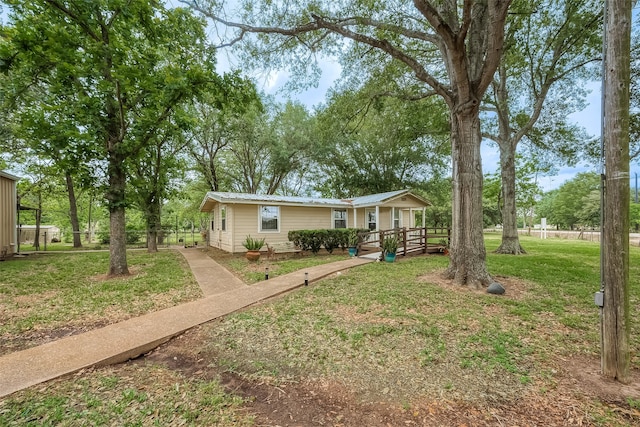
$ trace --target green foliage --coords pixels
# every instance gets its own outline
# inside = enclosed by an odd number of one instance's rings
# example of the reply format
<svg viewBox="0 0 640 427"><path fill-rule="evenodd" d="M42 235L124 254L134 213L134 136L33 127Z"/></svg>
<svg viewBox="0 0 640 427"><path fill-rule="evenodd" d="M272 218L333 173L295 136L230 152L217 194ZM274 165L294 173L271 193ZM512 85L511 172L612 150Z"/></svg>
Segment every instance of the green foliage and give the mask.
<svg viewBox="0 0 640 427"><path fill-rule="evenodd" d="M265 242L265 238L258 239L260 238L253 238L249 235L248 235L242 244L247 250L252 251L258 251L264 246Z"/></svg>
<svg viewBox="0 0 640 427"><path fill-rule="evenodd" d="M9 2L11 11L5 35L0 42L0 56L7 80L5 101L17 105L15 119L22 138L31 142L26 146L44 146L38 152L58 165L61 170L79 173L76 165L91 163L104 165L92 169L104 172L106 203L115 220L110 225L124 232L124 210L133 200L126 198L128 185L137 190L129 193L148 218L151 230L157 225L161 202L168 195L170 179L181 166L176 161L175 144L170 150L164 143L168 141L176 142L176 135L189 128L190 120L184 113L185 106L205 93L215 93L221 104L230 94L237 79L235 75L220 76L215 73L215 52L207 43L204 22L185 8L166 8L162 2L103 0L87 3L54 1ZM110 271L126 271L126 257L122 253L110 267ZM124 245L111 250L124 251Z"/></svg>
<svg viewBox="0 0 640 427"><path fill-rule="evenodd" d="M261 100L255 92L255 87L251 86L254 92L254 98L249 98L243 102L229 105L228 111L221 110L216 103L206 102L198 103L193 112L202 115L203 121L194 127L193 137L189 148L197 169L209 185L209 190L270 194L295 191L299 186L299 181L305 176L312 165L309 153L315 148L314 133L314 119L302 104L290 102L282 105L263 95Z"/></svg>
<svg viewBox="0 0 640 427"><path fill-rule="evenodd" d="M600 196L599 192L600 178L597 173L580 173L556 190L546 193L538 205L537 212L539 217L546 217L549 224L553 224L563 228L573 229L579 226L587 226L591 227L599 225L600 207Z"/></svg>
<svg viewBox="0 0 640 427"><path fill-rule="evenodd" d="M293 230L288 233L288 240L294 243L295 246L305 251L310 251L316 255L323 246L330 254L335 249L339 247L343 250L350 246L352 241L354 241L354 234L357 245L358 233L370 231L367 229L359 229L343 228L345 229L299 230Z"/></svg>
<svg viewBox="0 0 640 427"><path fill-rule="evenodd" d="M361 239L359 238L357 229L349 229L348 236L348 247L356 247L360 241Z"/></svg>
<svg viewBox="0 0 640 427"><path fill-rule="evenodd" d="M405 188L424 189L424 183L433 177L442 175L446 169L445 160L449 150L449 130L445 106L433 99L413 102L377 96L382 89L392 83L382 77L368 81L362 88L345 90L332 95L327 104L318 114L318 142L314 155L320 171L316 186L325 196L349 197L395 190ZM390 91L402 89L394 87Z"/></svg>
<svg viewBox="0 0 640 427"><path fill-rule="evenodd" d="M398 238L394 236L386 236L382 242L382 246L384 254L394 254L397 252L398 246Z"/></svg>

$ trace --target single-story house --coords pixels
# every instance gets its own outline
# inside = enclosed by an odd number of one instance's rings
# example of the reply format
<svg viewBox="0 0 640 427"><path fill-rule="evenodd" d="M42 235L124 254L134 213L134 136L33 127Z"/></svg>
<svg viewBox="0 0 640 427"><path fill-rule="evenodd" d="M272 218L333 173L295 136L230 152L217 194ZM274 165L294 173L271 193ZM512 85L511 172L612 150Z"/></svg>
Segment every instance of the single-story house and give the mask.
<svg viewBox="0 0 640 427"><path fill-rule="evenodd" d="M15 252L17 248L17 232L16 228L17 222L17 200L16 183L19 178L0 170L0 259L4 256L12 256Z"/></svg>
<svg viewBox="0 0 640 427"><path fill-rule="evenodd" d="M424 226L424 224L415 224L416 212L422 212L421 218L425 218L424 211L430 204L423 198L406 190L400 190L348 199L334 199L220 192L208 192L200 206L200 211L210 213L208 245L230 252L242 252L246 251L242 244L248 235L257 238L265 238L267 244L274 245L288 242L288 232L292 230L347 228L367 228L374 231L394 228Z"/></svg>

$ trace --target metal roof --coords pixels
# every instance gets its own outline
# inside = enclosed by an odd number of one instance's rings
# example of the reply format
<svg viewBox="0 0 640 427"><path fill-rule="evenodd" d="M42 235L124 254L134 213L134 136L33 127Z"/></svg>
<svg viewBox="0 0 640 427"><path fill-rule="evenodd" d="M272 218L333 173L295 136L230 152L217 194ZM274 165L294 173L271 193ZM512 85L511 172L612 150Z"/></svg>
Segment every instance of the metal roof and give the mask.
<svg viewBox="0 0 640 427"><path fill-rule="evenodd" d="M200 206L200 211L208 200L214 200L220 203L227 203L231 204L236 203L254 204L269 203L284 205L324 206L335 207L351 207L351 203L346 200L321 198L307 197L272 195L262 195L246 193L216 192L208 192Z"/></svg>
<svg viewBox="0 0 640 427"><path fill-rule="evenodd" d="M18 177L1 170L0 171L0 176L1 176L14 181L18 181L20 178Z"/></svg>
<svg viewBox="0 0 640 427"><path fill-rule="evenodd" d="M244 193L220 192L208 192L200 206L201 212L206 203L211 200L221 203L235 204L233 203L254 204L270 203L279 205L310 206L337 207L354 208L372 206L409 194L429 206L429 203L421 197L416 195L406 189L358 197L351 199L340 199L326 198L271 195L263 195Z"/></svg>
<svg viewBox="0 0 640 427"><path fill-rule="evenodd" d="M405 189L406 190L400 190L358 197L351 200L353 207L358 207L374 205L382 203L394 198L407 194L410 191Z"/></svg>

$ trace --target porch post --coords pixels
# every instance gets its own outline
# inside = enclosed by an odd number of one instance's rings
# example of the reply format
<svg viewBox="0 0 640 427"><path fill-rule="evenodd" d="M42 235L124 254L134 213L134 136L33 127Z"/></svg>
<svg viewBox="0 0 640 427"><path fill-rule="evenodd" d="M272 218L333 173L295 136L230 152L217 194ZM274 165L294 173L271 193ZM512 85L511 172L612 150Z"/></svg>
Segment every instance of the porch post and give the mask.
<svg viewBox="0 0 640 427"><path fill-rule="evenodd" d="M357 228L357 208L354 207L353 210L353 228Z"/></svg>
<svg viewBox="0 0 640 427"><path fill-rule="evenodd" d="M424 206L422 209L422 226L423 228L426 227L426 209Z"/></svg>
<svg viewBox="0 0 640 427"><path fill-rule="evenodd" d="M392 207L390 223L390 229L394 229L395 227L394 228L395 222L394 224L395 216L395 207Z"/></svg>
<svg viewBox="0 0 640 427"><path fill-rule="evenodd" d="M379 231L380 229L380 218L379 214L380 212L379 205L376 205L375 208L376 228L375 230L376 232L378 242L377 244L379 248L381 245L381 236Z"/></svg>

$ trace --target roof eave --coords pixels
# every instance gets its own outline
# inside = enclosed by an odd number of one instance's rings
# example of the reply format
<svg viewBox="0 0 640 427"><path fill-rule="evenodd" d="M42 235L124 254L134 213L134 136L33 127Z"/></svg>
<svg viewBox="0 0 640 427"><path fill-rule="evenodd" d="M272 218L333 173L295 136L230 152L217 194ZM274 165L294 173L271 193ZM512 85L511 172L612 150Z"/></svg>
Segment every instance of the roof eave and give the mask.
<svg viewBox="0 0 640 427"><path fill-rule="evenodd" d="M16 181L20 180L21 178L16 176L0 170L0 176L4 177L11 180Z"/></svg>

